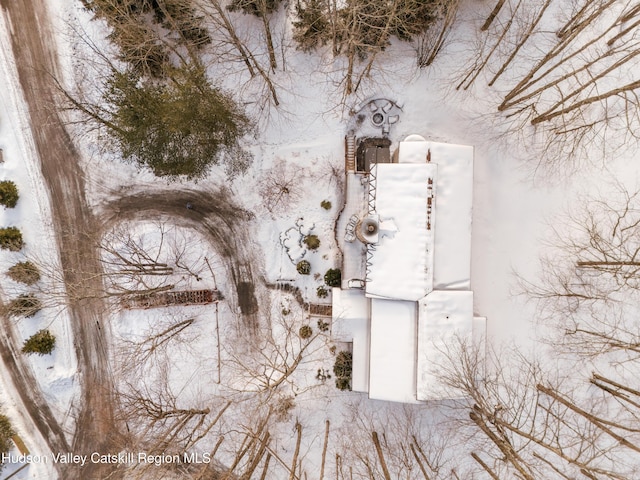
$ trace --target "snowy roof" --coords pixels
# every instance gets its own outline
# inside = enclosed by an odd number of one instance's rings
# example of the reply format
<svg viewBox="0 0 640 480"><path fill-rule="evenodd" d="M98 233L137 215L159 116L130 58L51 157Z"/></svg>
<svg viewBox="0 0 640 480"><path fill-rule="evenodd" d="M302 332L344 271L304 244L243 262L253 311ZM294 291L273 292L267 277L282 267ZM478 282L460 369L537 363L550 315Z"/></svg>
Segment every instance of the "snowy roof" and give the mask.
<svg viewBox="0 0 640 480"><path fill-rule="evenodd" d="M428 142L418 135L411 135L399 144L397 163L375 165L371 167L369 186L369 219L378 220L377 240L367 246L367 264L366 291L333 289L334 321L332 333L335 339L353 342L353 390L368 391L371 399L412 403L417 401L447 398L451 396L438 381L437 369L444 359L444 353L455 345L454 337L481 337L485 329L485 319L473 317L473 293L470 289L471 232L473 187L473 147Z"/></svg>
<svg viewBox="0 0 640 480"><path fill-rule="evenodd" d="M332 328L331 335L336 341L352 342L352 391L368 392L369 376L369 302L362 290L356 289L341 290L335 286L332 290Z"/></svg>
<svg viewBox="0 0 640 480"><path fill-rule="evenodd" d="M435 181L437 166L432 164L376 164L371 171L372 188L376 198L373 203L375 212L380 218L379 241L369 251L366 291L367 295L373 297L417 301L432 289L433 229L428 229L428 200L434 189L428 189L428 180Z"/></svg>
<svg viewBox="0 0 640 480"><path fill-rule="evenodd" d="M369 336L358 335L359 336L354 336L352 346L352 373L351 390L357 392L369 392Z"/></svg>
<svg viewBox="0 0 640 480"><path fill-rule="evenodd" d="M429 146L431 144L422 137L418 135L409 135L404 141L400 142L398 149L398 162L400 163L423 164L428 162Z"/></svg>
<svg viewBox="0 0 640 480"><path fill-rule="evenodd" d="M473 323L473 291L435 290L418 302L417 387L417 399L422 400L449 398L448 394L437 378L438 366L445 361L445 353L456 345L453 341L455 337L471 339L471 335Z"/></svg>
<svg viewBox="0 0 640 480"><path fill-rule="evenodd" d="M436 163L438 168L437 191L435 201L435 237L433 271L433 289L470 289L471 241L473 186L473 147L430 142L426 142L430 153L431 162Z"/></svg>
<svg viewBox="0 0 640 480"><path fill-rule="evenodd" d="M373 212L380 217L380 240L369 249L366 293L372 297L416 301L434 289L470 289L472 203L473 195L473 147L430 142L417 135L412 135L399 144L398 163L374 165L371 171L371 192ZM393 229L385 231L384 224L393 224Z"/></svg>
<svg viewBox="0 0 640 480"><path fill-rule="evenodd" d="M438 169L435 204L435 236L433 270L433 289L470 289L470 283L472 202L473 196L473 147L433 142L428 142L420 135L411 135L400 143L398 151L398 162L403 163L417 164L429 161L436 164Z"/></svg>
<svg viewBox="0 0 640 480"><path fill-rule="evenodd" d="M373 399L411 403L416 401L416 302L388 300L372 298L371 303L371 318L369 378L369 397Z"/></svg>

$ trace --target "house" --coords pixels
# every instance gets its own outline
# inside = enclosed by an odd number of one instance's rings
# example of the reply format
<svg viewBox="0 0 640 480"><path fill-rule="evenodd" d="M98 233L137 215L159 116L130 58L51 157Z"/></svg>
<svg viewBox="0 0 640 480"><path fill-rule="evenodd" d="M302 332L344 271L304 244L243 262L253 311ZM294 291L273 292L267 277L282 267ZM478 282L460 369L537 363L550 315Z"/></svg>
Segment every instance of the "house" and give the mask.
<svg viewBox="0 0 640 480"><path fill-rule="evenodd" d="M370 166L366 184L366 201L356 225L351 227L363 249L346 249L344 261L353 264L356 259L348 258L361 252L365 255L364 288L348 288L355 283L346 277L341 287L333 290L332 336L337 340L352 343L353 365L352 390L367 392L372 399L405 402L413 402L447 398L448 394L438 380L436 371L444 351L451 346L454 337L479 338L484 334L485 319L474 315L470 277L473 182L473 147L430 142L417 135L411 135L401 142L391 163L375 163Z"/></svg>

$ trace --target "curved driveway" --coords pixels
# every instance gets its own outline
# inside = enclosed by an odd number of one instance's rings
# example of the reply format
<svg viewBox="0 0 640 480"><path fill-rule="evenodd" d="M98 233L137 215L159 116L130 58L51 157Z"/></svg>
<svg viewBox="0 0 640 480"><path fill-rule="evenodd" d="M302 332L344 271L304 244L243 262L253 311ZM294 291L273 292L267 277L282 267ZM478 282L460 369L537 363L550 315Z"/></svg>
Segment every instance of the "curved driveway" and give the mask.
<svg viewBox="0 0 640 480"><path fill-rule="evenodd" d="M207 191L183 190L179 191L155 189L151 192L142 192L117 199L107 204L105 208L105 214L101 215L102 234L115 223L125 220L152 220L164 216L171 218L172 223L197 230L207 239L224 261L228 279L232 282L231 288L225 288L223 293L231 303L238 306L243 319L243 325L253 333L258 326L258 294L253 272L260 270L254 253L259 247L251 241L251 234L248 223L253 218L253 214L236 206L228 197L232 196L225 190ZM190 210L186 208L187 202L193 203L194 209ZM258 281L258 288L264 282Z"/></svg>

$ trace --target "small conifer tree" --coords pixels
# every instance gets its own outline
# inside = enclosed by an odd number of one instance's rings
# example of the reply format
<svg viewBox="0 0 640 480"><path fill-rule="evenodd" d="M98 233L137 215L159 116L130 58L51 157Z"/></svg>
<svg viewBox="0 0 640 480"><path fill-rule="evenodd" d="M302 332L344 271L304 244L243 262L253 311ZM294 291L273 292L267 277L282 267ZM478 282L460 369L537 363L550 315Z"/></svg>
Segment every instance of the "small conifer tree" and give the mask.
<svg viewBox="0 0 640 480"><path fill-rule="evenodd" d="M15 434L10 421L8 417L4 415L0 414L0 453L8 453L12 446L11 439Z"/></svg>
<svg viewBox="0 0 640 480"><path fill-rule="evenodd" d="M0 228L0 248L3 249L13 251L19 251L24 245L21 232L18 228L14 227L7 227L3 228Z"/></svg>
<svg viewBox="0 0 640 480"><path fill-rule="evenodd" d="M8 208L13 208L16 206L19 196L18 189L15 182L9 180L0 181L0 204L1 204Z"/></svg>
<svg viewBox="0 0 640 480"><path fill-rule="evenodd" d="M335 364L333 368L333 371L336 376L336 387L341 390L351 390L352 364L352 354L347 351L340 351L337 356Z"/></svg>
<svg viewBox="0 0 640 480"><path fill-rule="evenodd" d="M22 352L28 354L36 353L40 355L51 354L55 347L56 337L47 330L46 329L42 329L25 341L25 342L22 348Z"/></svg>
<svg viewBox="0 0 640 480"><path fill-rule="evenodd" d="M328 269L324 276L324 280L326 285L332 287L339 287L341 284L341 269Z"/></svg>
<svg viewBox="0 0 640 480"><path fill-rule="evenodd" d="M311 266L309 262L305 260L301 260L296 266L297 272L303 275L309 275L311 270Z"/></svg>
<svg viewBox="0 0 640 480"><path fill-rule="evenodd" d="M308 235L304 237L303 241L309 250L316 250L318 249L320 245L320 241L317 235Z"/></svg>
<svg viewBox="0 0 640 480"><path fill-rule="evenodd" d="M308 325L303 325L299 330L299 334L302 339L308 339L312 336L313 332L312 327Z"/></svg>

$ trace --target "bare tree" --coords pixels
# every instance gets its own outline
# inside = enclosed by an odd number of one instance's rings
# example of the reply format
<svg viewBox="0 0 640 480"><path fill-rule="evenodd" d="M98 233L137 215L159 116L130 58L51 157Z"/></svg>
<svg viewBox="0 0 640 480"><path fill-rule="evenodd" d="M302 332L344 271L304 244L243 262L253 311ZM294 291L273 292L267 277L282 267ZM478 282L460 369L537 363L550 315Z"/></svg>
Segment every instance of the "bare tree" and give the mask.
<svg viewBox="0 0 640 480"><path fill-rule="evenodd" d="M612 193L600 196L582 196L576 201L577 207L570 210L554 223L561 226L552 230L550 253L541 259L541 273L536 280L519 279L521 293L538 302L541 313L561 332L561 342L572 351L581 355L597 356L607 352L625 352L628 358L638 358L640 339L632 307L640 296L640 210L637 206L640 192L630 190L616 182Z"/></svg>
<svg viewBox="0 0 640 480"><path fill-rule="evenodd" d="M274 166L263 174L258 184L258 191L263 200L263 204L269 213L274 214L280 213L289 210L303 196L302 184L305 176L301 169L296 169L295 165L289 163L282 159L276 159Z"/></svg>
<svg viewBox="0 0 640 480"><path fill-rule="evenodd" d="M206 452L219 430L219 423L232 403L229 399L205 393L199 383L201 379L196 375L186 377L173 371L176 356L189 358L196 363L201 353L194 350L191 345L202 332L193 328L195 318L170 316L167 320L157 319L151 323L149 329L135 338L128 335L121 340L117 353L118 374L116 378L117 419L127 426L127 431L122 440L122 447L130 451L144 452L148 455L166 455L180 460L160 466L143 462L131 467L128 473L132 478L166 478L170 470L184 478L198 478L203 472L203 464L190 464L183 454L187 452ZM211 463L204 465L204 472L225 472L227 468L211 454Z"/></svg>
<svg viewBox="0 0 640 480"><path fill-rule="evenodd" d="M265 37L265 41L268 51L270 66L273 72L277 69L277 63L272 33L270 23L270 18L273 13L278 10L281 0L232 0L227 8L231 11L237 11L241 10L245 13L253 14L261 20Z"/></svg>
<svg viewBox="0 0 640 480"><path fill-rule="evenodd" d="M137 233L128 225L119 225L105 235L99 245L102 252L102 261L104 266L108 294L119 295L144 292L153 292L172 289L181 284L190 284L193 280L200 281L206 270L204 256L195 238L189 238L185 231L176 227L168 227L164 222L158 222L152 225L151 232Z"/></svg>
<svg viewBox="0 0 640 480"><path fill-rule="evenodd" d="M105 19L112 29L110 39L120 48L120 58L134 67L134 69L144 75L160 78L166 75L171 63L171 57L175 57L184 62L188 59L197 63L199 50L212 41L202 23L202 18L195 13L191 0L165 0L154 2L123 3L116 0L83 0L84 6L99 18Z"/></svg>
<svg viewBox="0 0 640 480"><path fill-rule="evenodd" d="M381 68L376 59L390 43L390 37L396 37L406 42L429 30L438 19L445 18L443 25L434 42L426 41L429 45L429 54L426 61L440 49L447 30L453 20L457 6L457 2L435 0L427 2L416 2L409 0L395 0L388 2L350 0L342 4L335 2L323 2L316 0L301 0L296 6L297 20L294 24L294 40L305 50L309 51L321 45L330 45L333 56L341 58L339 86L342 92L342 105L352 95L358 92L365 81Z"/></svg>
<svg viewBox="0 0 640 480"><path fill-rule="evenodd" d="M333 467L337 478L358 478L422 480L441 480L455 478L453 471L465 469L452 453L456 450L454 437L457 433L443 418L439 418L437 410L421 405L395 405L395 408L379 408L361 400L353 400L346 405L345 413L349 427L349 438L342 438L335 436L333 448L336 459Z"/></svg>
<svg viewBox="0 0 640 480"><path fill-rule="evenodd" d="M540 138L542 149L540 163L548 167L575 168L587 159L594 159L601 150L609 157L613 150L637 144L640 121L637 94L640 84L625 73L638 68L640 50L636 34L640 21L640 11L635 4L608 0L578 0L562 5L562 15L553 14L557 2L546 0L531 2L510 0L498 2L479 34L474 57L462 74L456 88L467 90L480 78L486 75L488 86L500 86L506 93L498 108L510 123L510 131L521 131L528 138ZM507 79L505 72L512 72L511 79ZM539 49L547 44L549 48Z"/></svg>
<svg viewBox="0 0 640 480"><path fill-rule="evenodd" d="M498 0L496 4L492 10L484 23L481 28L482 31L486 31L491 25L491 24L495 19L504 5L506 0Z"/></svg>
<svg viewBox="0 0 640 480"><path fill-rule="evenodd" d="M231 389L246 392L262 392L266 394L265 401L277 392L281 396L295 396L319 384L298 378L295 374L300 366L305 364L313 355L326 348L325 335L319 331L313 332L313 328L302 329L305 325L294 314L288 312L274 315L267 326L268 331L256 339L247 340L244 347L228 352L230 356L228 368L233 377L228 381Z"/></svg>
<svg viewBox="0 0 640 480"><path fill-rule="evenodd" d="M429 66L435 61L436 57L443 47L451 28L454 24L458 10L459 0L455 0L441 4L442 13L437 15L437 20L431 25L427 31L417 36L414 42L415 46L418 67L423 68Z"/></svg>
<svg viewBox="0 0 640 480"><path fill-rule="evenodd" d="M481 468L493 478L517 477L530 480L541 478L574 478L580 474L590 478L624 479L634 476L637 470L637 433L635 428L617 420L615 402L591 402L585 397L588 406L579 406L579 400L561 391L559 385L579 393L580 377L577 371L575 379L549 377L537 362L529 360L516 351L490 351L487 358L491 365L490 371L484 372L479 371L479 353L472 348L462 348L462 357L458 348L441 371L441 379L457 391L463 392L469 401L460 404L460 408L467 409L469 421L476 427L480 437L476 439L473 458ZM504 358L509 358L509 368L504 365Z"/></svg>
<svg viewBox="0 0 640 480"><path fill-rule="evenodd" d="M509 15L501 29L496 33L497 37L494 43L489 42L494 38L487 36L481 43L481 49L473 64L467 69L466 73L456 87L456 89L460 89L467 90L490 62L496 52L511 32L511 28L517 18L522 1L518 0L518 2L514 5L509 4L510 8Z"/></svg>
<svg viewBox="0 0 640 480"><path fill-rule="evenodd" d="M209 20L216 26L217 34L215 38L215 42L219 48L218 54L221 62L235 61L230 51L234 51L245 66L252 79L257 76L263 80L267 91L266 99L271 100L275 106L280 105L275 84L269 73L269 67L265 68L258 60L256 56L238 31L223 3L219 0L193 0L196 7ZM268 23L268 17L264 15L265 29L269 28ZM269 52L273 54L273 62L275 62L275 55L272 44Z"/></svg>

